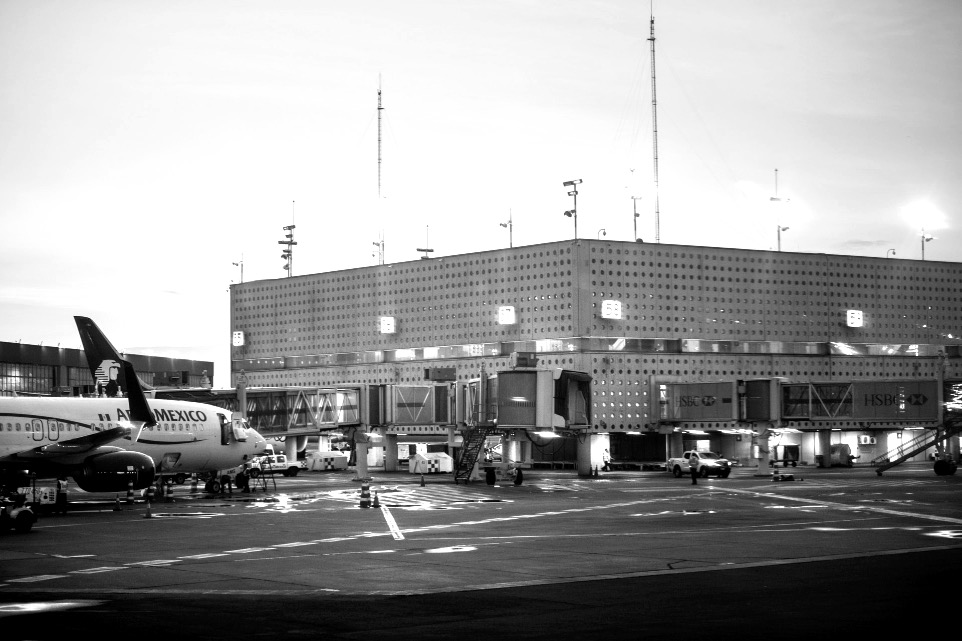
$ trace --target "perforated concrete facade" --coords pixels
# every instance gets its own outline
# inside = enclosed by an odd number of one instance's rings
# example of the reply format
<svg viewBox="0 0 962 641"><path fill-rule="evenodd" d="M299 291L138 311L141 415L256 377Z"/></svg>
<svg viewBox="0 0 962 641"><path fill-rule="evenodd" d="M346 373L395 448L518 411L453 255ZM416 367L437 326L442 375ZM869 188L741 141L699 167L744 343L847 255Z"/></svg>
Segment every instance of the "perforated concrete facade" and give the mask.
<svg viewBox="0 0 962 641"><path fill-rule="evenodd" d="M245 346L232 348L232 376L243 370L250 386L422 383L426 367L455 367L460 380L477 377L482 360L489 371L507 368L511 351L537 351L540 365L585 371L593 375L593 422L598 429L634 431L651 425L649 390L651 381L699 382L779 376L796 381L937 378L942 367L945 378L962 378L959 355L962 329L962 265L955 263L584 240L554 243L233 285L231 289L231 327L244 333ZM617 321L599 317L603 300L620 300L624 317ZM500 325L498 311L501 306L515 307L516 324ZM863 327L846 327L846 310L862 311ZM393 317L396 333L380 332L380 317Z"/></svg>

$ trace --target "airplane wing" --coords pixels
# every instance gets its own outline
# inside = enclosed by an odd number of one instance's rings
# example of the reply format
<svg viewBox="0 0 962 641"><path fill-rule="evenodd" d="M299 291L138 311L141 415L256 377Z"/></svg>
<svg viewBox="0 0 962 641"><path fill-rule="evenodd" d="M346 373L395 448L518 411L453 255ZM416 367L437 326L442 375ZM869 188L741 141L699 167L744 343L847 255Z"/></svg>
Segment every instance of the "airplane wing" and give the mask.
<svg viewBox="0 0 962 641"><path fill-rule="evenodd" d="M33 459L48 459L84 453L116 440L129 437L131 432L130 428L117 427L92 434L38 447L18 453L16 458Z"/></svg>

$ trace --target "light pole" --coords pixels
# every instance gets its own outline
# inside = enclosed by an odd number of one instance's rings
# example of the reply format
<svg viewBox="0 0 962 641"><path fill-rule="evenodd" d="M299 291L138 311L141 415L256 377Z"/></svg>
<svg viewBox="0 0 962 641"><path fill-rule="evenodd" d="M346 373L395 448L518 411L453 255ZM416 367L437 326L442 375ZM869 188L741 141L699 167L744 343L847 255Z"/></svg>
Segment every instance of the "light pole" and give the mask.
<svg viewBox="0 0 962 641"><path fill-rule="evenodd" d="M573 197L573 206L572 210L564 212L564 216L572 217L574 222L574 236L576 240L578 236L577 231L577 185L583 182L581 179L574 179L576 180L566 181L562 185L566 187L571 187L571 191L568 192L568 195Z"/></svg>
<svg viewBox="0 0 962 641"><path fill-rule="evenodd" d="M637 229L637 221L639 217L637 210L637 201L642 199L642 197L638 197L632 196L633 204L633 219L634 229L633 238L636 242L638 238Z"/></svg>
<svg viewBox="0 0 962 641"><path fill-rule="evenodd" d="M934 239L934 237L926 235L923 227L921 235L921 258L924 262L925 258L925 244L930 241Z"/></svg>
<svg viewBox="0 0 962 641"><path fill-rule="evenodd" d="M286 261L283 268L287 273L288 278L292 276L292 258L293 246L298 244L293 239L293 231L296 226L292 224L288 226L284 226L286 240L278 241L278 244L287 245L286 249L282 250L282 259Z"/></svg>
<svg viewBox="0 0 962 641"><path fill-rule="evenodd" d="M891 256L895 256L896 252L897 251L893 248L894 249L890 249L887 251L886 258L888 258L891 254Z"/></svg>
<svg viewBox="0 0 962 641"><path fill-rule="evenodd" d="M242 285L244 283L243 262L243 255L241 259L239 262L233 262L232 264L235 266L239 266L240 268L240 281Z"/></svg>
<svg viewBox="0 0 962 641"><path fill-rule="evenodd" d="M598 234L597 237L599 240L601 236L606 236L606 229L604 228L602 228L598 230Z"/></svg>
<svg viewBox="0 0 962 641"><path fill-rule="evenodd" d="M789 230L788 226L777 225L777 248L780 253L781 250L781 232Z"/></svg>
<svg viewBox="0 0 962 641"><path fill-rule="evenodd" d="M513 227L512 214L509 208L509 220L505 223L500 223L500 226L509 229L509 247L513 248Z"/></svg>

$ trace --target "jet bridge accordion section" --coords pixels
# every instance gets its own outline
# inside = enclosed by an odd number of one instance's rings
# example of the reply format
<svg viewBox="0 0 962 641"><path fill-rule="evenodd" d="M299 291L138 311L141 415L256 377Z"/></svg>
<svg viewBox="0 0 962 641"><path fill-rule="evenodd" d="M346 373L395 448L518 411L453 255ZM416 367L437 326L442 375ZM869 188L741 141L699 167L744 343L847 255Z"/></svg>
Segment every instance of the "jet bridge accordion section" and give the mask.
<svg viewBox="0 0 962 641"><path fill-rule="evenodd" d="M383 425L411 426L420 425L444 425L451 424L451 393L448 385L380 385L368 385L367 394L367 415L365 422L372 426Z"/></svg>
<svg viewBox="0 0 962 641"><path fill-rule="evenodd" d="M938 421L939 385L937 380L920 380L916 381L867 381L793 384L782 384L782 420L839 420L921 422Z"/></svg>

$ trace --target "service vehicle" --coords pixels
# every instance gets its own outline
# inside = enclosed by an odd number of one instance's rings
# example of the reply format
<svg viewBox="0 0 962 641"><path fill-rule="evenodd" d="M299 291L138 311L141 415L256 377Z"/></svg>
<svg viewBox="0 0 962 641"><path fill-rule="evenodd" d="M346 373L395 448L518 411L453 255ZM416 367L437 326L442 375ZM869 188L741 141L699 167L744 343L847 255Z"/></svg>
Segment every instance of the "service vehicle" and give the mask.
<svg viewBox="0 0 962 641"><path fill-rule="evenodd" d="M286 477L290 477L297 476L299 471L308 469L306 460L288 460L285 454L269 454L262 456L254 457L251 461L250 465L247 471L252 478L257 478L263 473L271 472L275 473L279 473Z"/></svg>
<svg viewBox="0 0 962 641"><path fill-rule="evenodd" d="M31 506L26 503L26 496L22 494L10 497L3 497L0 501L0 534L12 529L19 533L25 533L29 532L36 521L36 516Z"/></svg>
<svg viewBox="0 0 962 641"><path fill-rule="evenodd" d="M690 474L690 457L694 454L697 458L696 474L701 477L717 476L721 478L726 478L730 475L732 466L730 461L713 452L705 450L689 450L684 452L682 457L669 458L666 466L676 478L686 474Z"/></svg>

